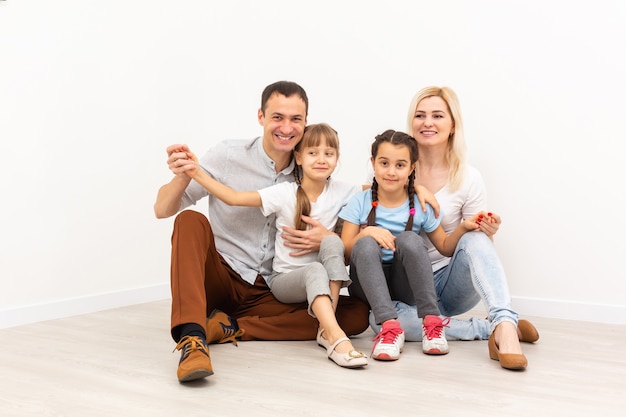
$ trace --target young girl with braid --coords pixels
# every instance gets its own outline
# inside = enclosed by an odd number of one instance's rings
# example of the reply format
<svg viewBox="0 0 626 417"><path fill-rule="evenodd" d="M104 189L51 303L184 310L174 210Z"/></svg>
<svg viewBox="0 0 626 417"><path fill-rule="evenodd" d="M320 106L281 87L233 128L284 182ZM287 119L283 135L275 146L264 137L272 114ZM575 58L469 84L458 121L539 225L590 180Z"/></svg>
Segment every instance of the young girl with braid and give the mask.
<svg viewBox="0 0 626 417"><path fill-rule="evenodd" d="M405 339L392 300L399 300L411 305L416 305L418 317L422 319L422 349L424 353L439 355L449 353L444 327L450 322L448 318L442 319L438 308L432 270L425 241L418 233L423 229L439 252L448 256L452 254L460 237L468 231L477 230L484 214L478 214L463 221L450 235L446 234L430 205L425 213L415 208L417 202L414 189L415 168L418 157L417 143L414 138L402 132L387 130L376 137L371 148L371 161L374 171L372 188L356 194L338 215L344 221L341 238L344 244L352 281L349 292L369 303L377 324L382 324L382 328L375 338L371 357L378 360L397 360L403 347Z"/></svg>
<svg viewBox="0 0 626 417"><path fill-rule="evenodd" d="M326 124L307 125L302 139L295 149L294 154L297 165L294 170L295 182L284 182L256 191L235 191L212 178L204 170L196 168L186 173L215 196L229 205L259 207L265 216L276 214L275 226L277 230L272 275L266 279L268 286L276 298L283 303L295 303L308 302L309 314L318 319L319 325L317 336L317 343L326 349L328 357L341 367L354 368L367 366L367 357L361 352L356 350L336 320L335 311L341 288L351 284L344 261L344 247L338 235L330 233L321 241L320 251L296 257L290 255L281 235L285 227L305 230L307 225L302 220L302 216L309 216L322 224L329 230L334 230L339 211L352 197L364 188L330 179L337 165L339 154L339 141L336 131ZM196 156L189 152L188 157L197 162Z"/></svg>

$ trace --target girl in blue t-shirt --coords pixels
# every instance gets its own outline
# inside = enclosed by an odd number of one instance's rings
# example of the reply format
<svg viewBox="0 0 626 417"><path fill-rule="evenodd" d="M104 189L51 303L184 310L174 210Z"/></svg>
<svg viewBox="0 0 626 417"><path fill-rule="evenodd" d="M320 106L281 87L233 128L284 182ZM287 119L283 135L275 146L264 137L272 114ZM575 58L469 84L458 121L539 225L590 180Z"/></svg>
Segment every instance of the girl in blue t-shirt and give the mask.
<svg viewBox="0 0 626 417"><path fill-rule="evenodd" d="M418 155L417 144L414 138L402 132L387 130L376 137L371 149L371 161L375 172L372 188L355 195L338 215L344 222L341 236L344 244L352 281L349 292L369 303L377 324L382 324L382 328L375 338L371 357L380 360L398 360L405 339L392 300L399 300L417 307L418 317L422 318L422 348L424 353L441 355L449 352L444 329L449 322L448 318L441 319L438 307L432 270L425 242L419 233L422 228L438 251L447 256L452 256L459 239L464 233L478 229L484 214L477 214L472 218L464 220L451 235L446 235L430 205L425 213L415 208L417 201L414 190L415 168Z"/></svg>

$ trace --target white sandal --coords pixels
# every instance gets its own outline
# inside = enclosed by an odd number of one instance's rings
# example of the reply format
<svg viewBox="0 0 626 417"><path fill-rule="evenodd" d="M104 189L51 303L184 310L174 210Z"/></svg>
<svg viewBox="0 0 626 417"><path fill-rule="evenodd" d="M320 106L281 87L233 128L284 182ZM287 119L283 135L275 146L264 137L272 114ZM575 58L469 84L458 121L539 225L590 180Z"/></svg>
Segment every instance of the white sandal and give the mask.
<svg viewBox="0 0 626 417"><path fill-rule="evenodd" d="M367 356L360 351L352 350L346 353L339 353L334 350L337 345L345 341L350 341L350 339L346 337L338 339L333 345L328 346L327 350L328 358L334 362L338 365L342 367L349 368L356 368L363 367L367 365ZM320 337L317 339L321 338L321 332L319 333ZM328 344L328 341L325 342Z"/></svg>
<svg viewBox="0 0 626 417"><path fill-rule="evenodd" d="M319 328L318 331L317 335L316 340L319 346L325 348L323 349L327 350L330 348L330 344L328 340L322 337L322 334L324 330L323 328Z"/></svg>

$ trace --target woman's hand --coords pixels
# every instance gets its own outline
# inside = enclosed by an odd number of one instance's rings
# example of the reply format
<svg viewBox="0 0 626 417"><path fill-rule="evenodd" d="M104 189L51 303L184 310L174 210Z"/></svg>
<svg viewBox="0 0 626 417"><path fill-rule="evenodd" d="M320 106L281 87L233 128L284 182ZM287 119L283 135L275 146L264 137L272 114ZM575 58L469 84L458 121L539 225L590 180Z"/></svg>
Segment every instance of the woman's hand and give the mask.
<svg viewBox="0 0 626 417"><path fill-rule="evenodd" d="M482 212L478 214L478 218L476 222L479 226L479 230L485 233L488 237L492 238L496 234L499 229L500 225L502 221L500 216L494 213L490 212Z"/></svg>

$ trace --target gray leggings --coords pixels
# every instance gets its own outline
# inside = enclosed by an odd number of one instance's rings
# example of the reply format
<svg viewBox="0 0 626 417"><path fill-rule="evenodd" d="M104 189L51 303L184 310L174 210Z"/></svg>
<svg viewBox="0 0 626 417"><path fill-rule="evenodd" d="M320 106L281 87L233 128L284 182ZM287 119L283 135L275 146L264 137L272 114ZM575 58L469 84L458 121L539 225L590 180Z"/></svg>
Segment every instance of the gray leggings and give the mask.
<svg viewBox="0 0 626 417"><path fill-rule="evenodd" d="M292 271L284 273L273 273L271 283L271 291L278 300L284 303L295 303L307 301L309 314L315 317L311 309L311 304L318 295L327 295L331 297L329 281L342 281L342 287L346 287L351 284L344 260L344 247L340 238L333 234L325 237L321 243L317 261Z"/></svg>
<svg viewBox="0 0 626 417"><path fill-rule="evenodd" d="M405 231L396 237L395 243L396 249L392 263L382 263L381 249L373 237L365 237L358 239L352 250L350 262L350 275L353 281L349 289L349 293L369 303L377 325L391 319L397 319L397 313L392 300L398 300L410 305L416 305L418 317L422 318L427 315L440 315L435 289L432 269L425 242L421 236L411 231Z"/></svg>

